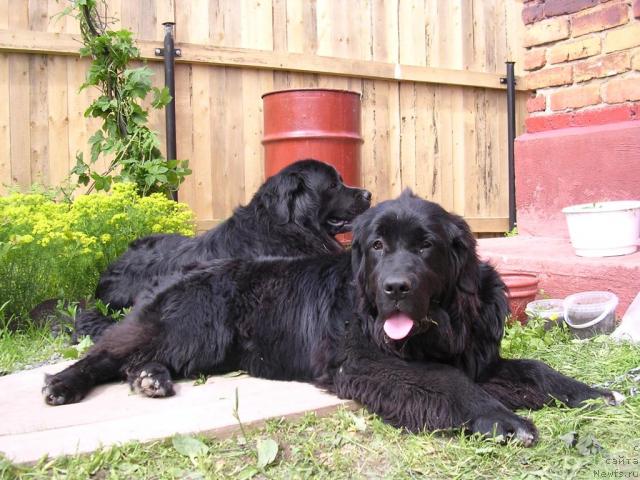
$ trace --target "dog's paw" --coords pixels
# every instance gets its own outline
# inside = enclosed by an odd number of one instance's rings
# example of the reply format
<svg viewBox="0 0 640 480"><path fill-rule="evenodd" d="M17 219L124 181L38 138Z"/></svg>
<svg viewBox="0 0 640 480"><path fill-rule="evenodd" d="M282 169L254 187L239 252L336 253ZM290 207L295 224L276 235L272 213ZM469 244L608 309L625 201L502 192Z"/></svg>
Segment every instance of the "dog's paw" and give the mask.
<svg viewBox="0 0 640 480"><path fill-rule="evenodd" d="M626 396L616 391L611 391L612 398L610 399L605 399L608 405L615 406L620 405L624 402L626 401Z"/></svg>
<svg viewBox="0 0 640 480"><path fill-rule="evenodd" d="M598 388L594 388L584 385L582 387L563 394L559 395L561 401L571 408L576 408L583 407L588 400L593 400L602 399L605 404L612 406L619 405L625 397L618 393L608 390Z"/></svg>
<svg viewBox="0 0 640 480"><path fill-rule="evenodd" d="M169 371L162 365L154 363L147 365L139 371L137 375L130 380L131 387L136 392L152 398L159 398L173 396L175 392Z"/></svg>
<svg viewBox="0 0 640 480"><path fill-rule="evenodd" d="M45 403L52 406L56 406L78 402L82 398L72 386L65 383L64 379L54 375L45 375L45 384L42 389L42 392Z"/></svg>
<svg viewBox="0 0 640 480"><path fill-rule="evenodd" d="M537 442L538 434L536 427L532 422L525 418L520 417L508 411L497 411L484 414L477 417L470 423L469 427L470 433L478 433L487 437L502 438L504 442L511 441L518 441L528 448Z"/></svg>

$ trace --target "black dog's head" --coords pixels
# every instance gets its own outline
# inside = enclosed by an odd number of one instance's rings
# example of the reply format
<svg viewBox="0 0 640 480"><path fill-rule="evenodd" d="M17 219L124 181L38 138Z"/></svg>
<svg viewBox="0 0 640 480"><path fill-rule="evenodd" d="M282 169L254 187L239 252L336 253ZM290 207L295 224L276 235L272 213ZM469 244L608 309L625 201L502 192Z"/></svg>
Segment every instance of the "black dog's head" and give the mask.
<svg viewBox="0 0 640 480"><path fill-rule="evenodd" d="M352 250L353 269L361 307L373 321L372 331L379 343L387 343L391 340L401 342L433 328L435 311L453 302L455 296L466 292L476 296L478 288L478 262L475 250L475 241L466 222L461 218L447 212L437 204L420 199L409 191L405 191L399 198L381 203L366 212L356 221Z"/></svg>
<svg viewBox="0 0 640 480"><path fill-rule="evenodd" d="M313 159L296 161L268 179L257 194L266 204L269 211L275 216L275 220L280 224L293 223L323 231L331 236L351 230L354 218L370 207L371 193L367 190L346 186L340 175L332 166Z"/></svg>

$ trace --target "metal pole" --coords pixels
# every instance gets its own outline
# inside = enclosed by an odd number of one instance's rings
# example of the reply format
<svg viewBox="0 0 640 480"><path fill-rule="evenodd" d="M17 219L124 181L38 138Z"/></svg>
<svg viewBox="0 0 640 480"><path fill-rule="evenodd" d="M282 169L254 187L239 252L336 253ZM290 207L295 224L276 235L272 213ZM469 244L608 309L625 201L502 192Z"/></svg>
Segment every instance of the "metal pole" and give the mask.
<svg viewBox="0 0 640 480"><path fill-rule="evenodd" d="M176 125L175 102L175 83L174 68L176 52L174 46L173 30L175 22L163 22L165 30L163 55L164 59L165 85L168 89L172 100L166 106L165 114L166 116L166 157L169 161L177 159L176 144ZM177 201L178 197L176 190L172 194L173 199Z"/></svg>
<svg viewBox="0 0 640 480"><path fill-rule="evenodd" d="M509 228L510 232L517 224L516 215L515 180L515 167L514 152L515 130L515 87L514 62L508 61L506 64L507 74L506 78L507 90L508 141L508 167L509 189Z"/></svg>

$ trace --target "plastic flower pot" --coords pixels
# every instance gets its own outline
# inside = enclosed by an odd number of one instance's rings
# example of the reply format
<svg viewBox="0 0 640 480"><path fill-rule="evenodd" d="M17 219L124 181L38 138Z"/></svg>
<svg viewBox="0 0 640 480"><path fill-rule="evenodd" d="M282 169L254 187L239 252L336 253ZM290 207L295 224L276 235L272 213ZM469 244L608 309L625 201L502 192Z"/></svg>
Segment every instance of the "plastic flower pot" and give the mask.
<svg viewBox="0 0 640 480"><path fill-rule="evenodd" d="M500 272L501 277L507 287L507 295L512 315L512 319L518 321L525 325L527 321L526 307L528 303L534 300L538 292L538 287L539 279L536 274L524 272L512 272Z"/></svg>
<svg viewBox="0 0 640 480"><path fill-rule="evenodd" d="M535 300L526 304L525 313L529 319L538 318L546 319L545 320L544 328L547 330L564 322L564 303L563 299L544 299L540 300Z"/></svg>
<svg viewBox="0 0 640 480"><path fill-rule="evenodd" d="M615 326L615 311L619 301L617 296L611 292L601 291L589 291L574 294L565 298L563 303L564 309L564 320L576 337L581 338L586 338L600 334L607 334L612 332Z"/></svg>
<svg viewBox="0 0 640 480"><path fill-rule="evenodd" d="M586 257L598 257L624 255L634 253L637 249L640 242L640 201L612 201L581 204L567 207L562 210L565 215L569 231L571 242L575 250L576 255Z"/></svg>

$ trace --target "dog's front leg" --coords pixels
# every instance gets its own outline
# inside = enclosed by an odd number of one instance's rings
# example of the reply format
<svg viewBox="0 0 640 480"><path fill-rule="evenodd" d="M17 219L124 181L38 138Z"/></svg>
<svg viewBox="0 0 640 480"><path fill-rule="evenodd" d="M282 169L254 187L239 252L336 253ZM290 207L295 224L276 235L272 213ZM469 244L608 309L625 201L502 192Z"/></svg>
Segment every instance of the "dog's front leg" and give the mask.
<svg viewBox="0 0 640 480"><path fill-rule="evenodd" d="M85 357L55 375L47 375L42 392L46 403L54 406L78 402L84 398L94 386L123 377L123 369L130 361L135 352L140 353L141 347L151 344L149 340L155 332L153 325L142 323L135 316L131 316L107 330L97 343L91 348Z"/></svg>
<svg viewBox="0 0 640 480"><path fill-rule="evenodd" d="M516 415L470 380L462 371L446 365L431 363L409 363L394 357L372 358L368 356L355 360L349 359L336 371L333 381L333 388L340 397L356 400L391 424L415 432L426 430L462 428L473 433L517 439L527 446L532 445L537 440L537 431L532 422Z"/></svg>
<svg viewBox="0 0 640 480"><path fill-rule="evenodd" d="M557 399L571 408L581 406L585 400L603 398L608 404L615 404L616 400L612 392L607 390L591 387L579 381L564 375L542 362L536 360L516 359L505 359L499 358L491 364L479 377L479 383L483 389L511 409L525 408L530 409L539 409Z"/></svg>
<svg viewBox="0 0 640 480"><path fill-rule="evenodd" d="M119 369L122 362L105 351L95 351L55 375L45 375L45 384L42 391L45 402L50 405L55 406L78 402L84 398L95 385L114 380L120 376Z"/></svg>

